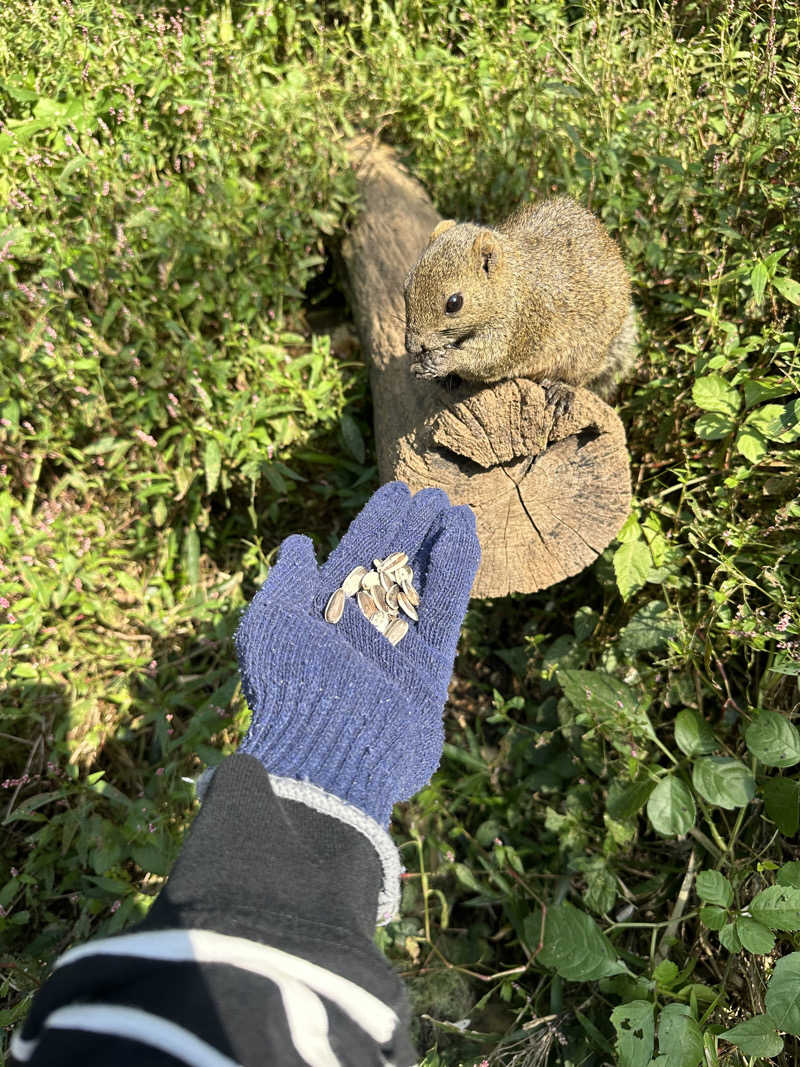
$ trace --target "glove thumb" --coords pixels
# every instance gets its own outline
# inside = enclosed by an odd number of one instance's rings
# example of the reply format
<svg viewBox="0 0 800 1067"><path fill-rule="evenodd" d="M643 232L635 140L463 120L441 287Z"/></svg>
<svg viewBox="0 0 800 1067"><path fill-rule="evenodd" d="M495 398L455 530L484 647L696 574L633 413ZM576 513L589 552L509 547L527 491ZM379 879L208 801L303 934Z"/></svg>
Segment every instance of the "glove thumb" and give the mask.
<svg viewBox="0 0 800 1067"><path fill-rule="evenodd" d="M253 606L258 605L261 600L285 599L290 597L300 610L309 608L318 586L318 567L312 541L308 536L295 534L288 537L281 543L277 560L270 570L266 580L253 601Z"/></svg>

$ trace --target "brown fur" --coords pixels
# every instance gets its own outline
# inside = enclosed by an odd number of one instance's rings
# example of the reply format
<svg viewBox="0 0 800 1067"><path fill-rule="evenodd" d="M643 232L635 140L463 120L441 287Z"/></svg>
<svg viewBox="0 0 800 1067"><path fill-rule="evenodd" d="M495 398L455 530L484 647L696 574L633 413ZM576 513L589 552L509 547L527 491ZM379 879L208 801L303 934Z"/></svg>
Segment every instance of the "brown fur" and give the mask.
<svg viewBox="0 0 800 1067"><path fill-rule="evenodd" d="M442 221L433 232L430 243L405 281L406 347L413 360L412 371L420 378L434 378L454 373L467 380L487 382L516 377L588 387L602 395L610 394L616 377L631 366L636 334L628 277L618 247L595 216L569 198L561 198L523 207L496 228ZM444 311L449 296L460 292L464 305L453 315Z"/></svg>

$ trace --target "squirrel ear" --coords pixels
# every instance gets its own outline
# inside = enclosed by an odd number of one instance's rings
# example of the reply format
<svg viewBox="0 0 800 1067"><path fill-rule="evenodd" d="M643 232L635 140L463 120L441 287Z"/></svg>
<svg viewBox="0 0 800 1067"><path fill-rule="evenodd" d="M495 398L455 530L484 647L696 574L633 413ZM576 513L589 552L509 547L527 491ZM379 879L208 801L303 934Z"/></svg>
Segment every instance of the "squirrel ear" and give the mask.
<svg viewBox="0 0 800 1067"><path fill-rule="evenodd" d="M472 248L472 257L477 270L483 270L490 278L502 263L503 251L496 234L491 229L481 229L475 237Z"/></svg>
<svg viewBox="0 0 800 1067"><path fill-rule="evenodd" d="M442 220L433 230L429 238L429 245L440 235L456 225L455 220L450 219L448 220Z"/></svg>

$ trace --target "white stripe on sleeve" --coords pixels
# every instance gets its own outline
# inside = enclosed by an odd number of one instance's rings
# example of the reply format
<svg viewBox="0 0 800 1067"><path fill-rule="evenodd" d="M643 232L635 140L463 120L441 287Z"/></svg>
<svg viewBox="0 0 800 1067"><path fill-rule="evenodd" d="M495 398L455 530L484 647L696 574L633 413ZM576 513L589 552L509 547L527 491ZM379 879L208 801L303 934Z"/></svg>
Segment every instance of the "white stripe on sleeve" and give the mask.
<svg viewBox="0 0 800 1067"><path fill-rule="evenodd" d="M44 1022L47 1028L87 1031L131 1039L161 1050L192 1067L241 1067L237 1062L224 1055L189 1031L159 1016L134 1008L112 1005L88 1004L64 1006L50 1014ZM26 1062L33 1054L38 1041L24 1041L15 1034L11 1044L12 1055L20 1062Z"/></svg>
<svg viewBox="0 0 800 1067"><path fill-rule="evenodd" d="M311 989L291 978L284 978L279 983L287 1023L295 1049L304 1061L312 1067L341 1067L340 1061L335 1054L328 1040L329 1026L328 1016L322 1001Z"/></svg>
<svg viewBox="0 0 800 1067"><path fill-rule="evenodd" d="M196 929L141 932L90 942L67 951L54 965L59 968L95 955L117 955L169 961L227 964L267 978L280 987L289 979L302 984L333 1003L379 1045L391 1043L399 1021L395 1012L384 1002L355 983L316 964L276 948L242 938Z"/></svg>

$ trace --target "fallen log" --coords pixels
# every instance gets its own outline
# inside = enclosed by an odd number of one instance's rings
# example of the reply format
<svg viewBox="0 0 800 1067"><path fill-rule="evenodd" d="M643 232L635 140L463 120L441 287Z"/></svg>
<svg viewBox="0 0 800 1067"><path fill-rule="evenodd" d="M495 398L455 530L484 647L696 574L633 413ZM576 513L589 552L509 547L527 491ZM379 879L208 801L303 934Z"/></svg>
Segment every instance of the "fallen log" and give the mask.
<svg viewBox="0 0 800 1067"><path fill-rule="evenodd" d="M414 492L429 485L444 488L453 503L468 503L475 512L483 559L471 593L477 598L540 590L575 574L591 564L617 534L628 514L631 496L629 464L624 429L616 413L589 390L577 389L569 412L556 418L540 385L528 379L514 379L488 385L417 380L410 371L404 347L403 281L441 219L421 185L402 168L392 150L367 138L352 143L350 153L362 197L362 211L341 249L356 325L369 370L373 399L377 457L381 481L404 480Z"/></svg>

